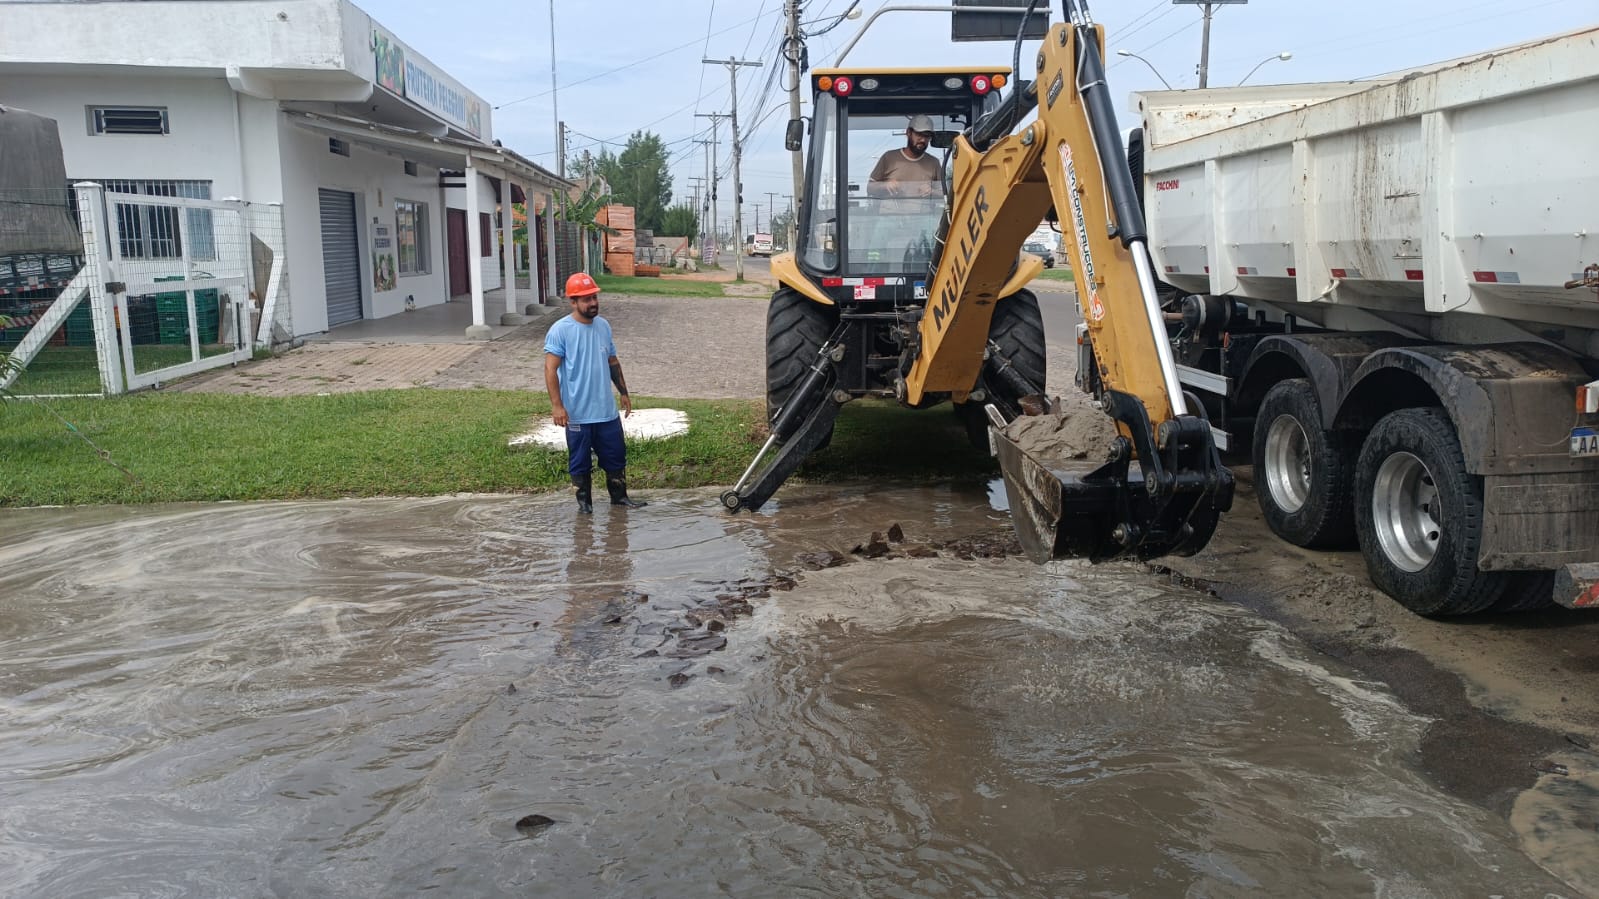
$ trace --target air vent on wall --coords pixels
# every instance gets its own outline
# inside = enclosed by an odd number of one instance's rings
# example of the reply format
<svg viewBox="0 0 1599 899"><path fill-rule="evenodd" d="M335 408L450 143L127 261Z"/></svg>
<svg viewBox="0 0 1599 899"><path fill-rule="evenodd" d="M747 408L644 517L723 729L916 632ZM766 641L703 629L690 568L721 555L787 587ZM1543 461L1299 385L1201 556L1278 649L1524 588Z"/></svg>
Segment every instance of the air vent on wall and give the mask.
<svg viewBox="0 0 1599 899"><path fill-rule="evenodd" d="M168 113L166 107L121 107L93 106L88 108L90 134L123 134L160 135L169 133Z"/></svg>

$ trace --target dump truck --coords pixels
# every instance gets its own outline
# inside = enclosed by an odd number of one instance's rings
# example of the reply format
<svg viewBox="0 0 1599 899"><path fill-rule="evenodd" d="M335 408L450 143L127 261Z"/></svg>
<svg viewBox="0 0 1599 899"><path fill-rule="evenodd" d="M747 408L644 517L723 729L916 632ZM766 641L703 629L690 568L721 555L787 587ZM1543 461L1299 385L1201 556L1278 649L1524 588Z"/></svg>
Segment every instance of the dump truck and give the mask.
<svg viewBox="0 0 1599 899"><path fill-rule="evenodd" d="M1303 547L1359 547L1374 585L1419 614L1440 616L1548 605L1599 606L1599 206L1599 131L1592 112L1599 97L1599 28L1590 28L1365 82L1135 93L1141 127L1129 137L1129 159L1147 219L1152 257L1183 388L1197 396L1228 458L1253 463L1255 491L1264 519L1280 538ZM1099 375L1092 347L1086 345L1079 374L1088 390Z"/></svg>

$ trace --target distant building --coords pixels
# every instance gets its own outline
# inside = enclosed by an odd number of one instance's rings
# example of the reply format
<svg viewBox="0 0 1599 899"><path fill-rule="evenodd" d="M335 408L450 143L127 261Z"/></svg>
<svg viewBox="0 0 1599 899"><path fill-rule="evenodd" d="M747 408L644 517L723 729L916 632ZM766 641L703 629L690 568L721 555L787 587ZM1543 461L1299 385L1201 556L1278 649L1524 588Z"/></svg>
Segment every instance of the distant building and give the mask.
<svg viewBox="0 0 1599 899"><path fill-rule="evenodd" d="M482 311L482 292L499 288L512 264L501 255L501 230L509 232L512 200L542 209L548 196L572 185L493 141L492 107L347 0L187 0L132 3L0 2L0 104L27 109L58 120L69 181L98 181L115 191L280 205L294 334L314 334L350 321L399 314L411 297L419 307L470 296ZM169 250L159 222L118 221L120 237L154 256ZM535 268L535 285L554 283L547 259ZM504 307L485 311L497 321Z"/></svg>

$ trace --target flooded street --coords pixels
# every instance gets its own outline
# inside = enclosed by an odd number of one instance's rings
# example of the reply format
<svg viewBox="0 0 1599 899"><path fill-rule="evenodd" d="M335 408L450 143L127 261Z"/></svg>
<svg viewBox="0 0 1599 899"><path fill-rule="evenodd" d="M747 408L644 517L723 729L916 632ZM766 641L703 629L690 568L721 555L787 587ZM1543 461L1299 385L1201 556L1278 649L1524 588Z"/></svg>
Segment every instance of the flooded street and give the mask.
<svg viewBox="0 0 1599 899"><path fill-rule="evenodd" d="M1440 791L1414 764L1428 720L1251 611L1164 582L1138 567L992 558L1010 537L1007 517L979 487L789 489L761 515L723 515L712 491L653 492L648 509L577 515L569 497L473 497L130 508L7 510L0 526L0 893L17 896L499 894L633 896L991 896L1578 895L1531 861L1504 818ZM897 522L904 539L850 550Z"/></svg>

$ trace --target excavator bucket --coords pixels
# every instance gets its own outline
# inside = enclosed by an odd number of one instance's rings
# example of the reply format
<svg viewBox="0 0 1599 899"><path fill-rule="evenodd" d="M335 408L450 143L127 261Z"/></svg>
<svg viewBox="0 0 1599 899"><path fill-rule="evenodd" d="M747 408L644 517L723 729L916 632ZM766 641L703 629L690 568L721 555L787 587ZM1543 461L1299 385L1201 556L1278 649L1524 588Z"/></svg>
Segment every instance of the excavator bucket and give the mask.
<svg viewBox="0 0 1599 899"><path fill-rule="evenodd" d="M1157 447L1141 404L1129 395L1106 392L1113 417L1126 421L1141 447L1121 436L1110 442L1103 457L1065 464L1040 460L1007 434L1008 424L996 407L986 406L994 449L1000 465L1014 527L1025 553L1034 563L1081 557L1095 562L1121 558L1148 559L1166 555L1192 555L1208 544L1222 513L1231 508L1234 477L1220 462L1208 424L1196 416L1183 416L1161 426L1162 445Z"/></svg>

